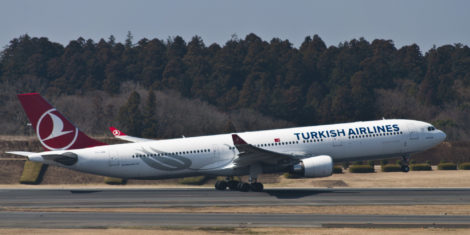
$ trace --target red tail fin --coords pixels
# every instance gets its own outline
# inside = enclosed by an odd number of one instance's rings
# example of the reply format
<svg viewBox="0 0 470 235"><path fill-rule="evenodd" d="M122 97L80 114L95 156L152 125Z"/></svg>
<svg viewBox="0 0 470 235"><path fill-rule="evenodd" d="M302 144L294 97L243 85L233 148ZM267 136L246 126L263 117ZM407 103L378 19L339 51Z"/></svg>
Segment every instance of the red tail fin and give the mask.
<svg viewBox="0 0 470 235"><path fill-rule="evenodd" d="M20 94L18 97L30 121L35 130L39 140L45 150L54 150L77 149L97 146L105 144L89 137L77 128L52 106L38 93L30 93L26 94Z"/></svg>
<svg viewBox="0 0 470 235"><path fill-rule="evenodd" d="M122 136L127 136L126 134L116 128L112 126L108 128L110 129L109 130L113 133L112 134L117 137Z"/></svg>

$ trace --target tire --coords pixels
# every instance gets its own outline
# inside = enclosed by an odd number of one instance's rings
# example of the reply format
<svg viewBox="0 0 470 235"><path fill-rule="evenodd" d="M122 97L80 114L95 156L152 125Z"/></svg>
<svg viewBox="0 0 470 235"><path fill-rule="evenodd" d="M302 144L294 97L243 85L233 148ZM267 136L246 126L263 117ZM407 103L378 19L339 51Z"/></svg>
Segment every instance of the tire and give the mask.
<svg viewBox="0 0 470 235"><path fill-rule="evenodd" d="M225 181L216 181L215 185L215 189L218 190L226 190L227 186L227 182Z"/></svg>
<svg viewBox="0 0 470 235"><path fill-rule="evenodd" d="M249 191L250 187L251 186L247 183L240 182L237 187L239 191L245 192Z"/></svg>
<svg viewBox="0 0 470 235"><path fill-rule="evenodd" d="M410 169L409 166L405 165L401 167L402 172L409 172Z"/></svg>
<svg viewBox="0 0 470 235"><path fill-rule="evenodd" d="M238 190L238 184L240 183L239 181L231 180L227 182L228 188L231 190Z"/></svg>
<svg viewBox="0 0 470 235"><path fill-rule="evenodd" d="M257 192L262 192L264 187L263 188L263 184L261 183L252 183L251 186L252 191Z"/></svg>

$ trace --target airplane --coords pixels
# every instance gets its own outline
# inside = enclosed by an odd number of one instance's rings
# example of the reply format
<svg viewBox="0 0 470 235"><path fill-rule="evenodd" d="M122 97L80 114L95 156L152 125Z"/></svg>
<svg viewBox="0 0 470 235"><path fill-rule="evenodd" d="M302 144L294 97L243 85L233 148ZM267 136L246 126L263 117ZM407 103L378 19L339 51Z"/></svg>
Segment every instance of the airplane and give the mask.
<svg viewBox="0 0 470 235"><path fill-rule="evenodd" d="M218 180L215 184L216 190L263 191L263 184L257 180L260 174L289 172L300 177L313 178L331 176L334 162L364 160L371 160L402 156L402 171L407 172L410 154L426 150L435 146L445 140L447 134L428 123L414 120L400 119L392 119L278 129L159 140L153 140L134 137L127 137L114 128L115 134L133 143L108 145L93 139L84 134L51 105L38 93L18 94L20 101L34 129L41 144L46 151L38 152L13 151L8 153L24 156L31 161L54 165L83 172L126 179L164 179L203 175L214 176L227 176L226 180ZM234 176L249 175L249 182L235 181Z"/></svg>

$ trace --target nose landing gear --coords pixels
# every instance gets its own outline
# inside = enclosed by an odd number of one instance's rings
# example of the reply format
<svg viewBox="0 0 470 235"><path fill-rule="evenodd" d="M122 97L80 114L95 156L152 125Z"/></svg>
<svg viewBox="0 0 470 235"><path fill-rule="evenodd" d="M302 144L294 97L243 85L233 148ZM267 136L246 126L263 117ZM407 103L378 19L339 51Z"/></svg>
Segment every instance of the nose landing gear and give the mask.
<svg viewBox="0 0 470 235"><path fill-rule="evenodd" d="M409 172L410 168L409 167L409 157L410 159L409 155L404 155L402 156L403 160L400 163L401 167L401 171L404 172Z"/></svg>

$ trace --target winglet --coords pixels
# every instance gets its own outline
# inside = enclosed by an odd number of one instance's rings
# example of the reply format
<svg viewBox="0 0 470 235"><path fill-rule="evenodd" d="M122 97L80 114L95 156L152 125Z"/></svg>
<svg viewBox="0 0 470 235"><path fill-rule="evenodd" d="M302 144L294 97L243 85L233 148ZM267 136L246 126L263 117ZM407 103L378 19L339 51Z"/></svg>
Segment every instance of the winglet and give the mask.
<svg viewBox="0 0 470 235"><path fill-rule="evenodd" d="M116 128L112 126L108 128L110 129L109 130L113 133L112 134L117 137L120 136L127 136L126 134Z"/></svg>
<svg viewBox="0 0 470 235"><path fill-rule="evenodd" d="M248 143L245 141L240 137L236 134L232 134L232 138L235 145L245 145Z"/></svg>
<svg viewBox="0 0 470 235"><path fill-rule="evenodd" d="M149 141L152 139L138 138L140 137L129 136L124 133L118 129L114 127L110 126L109 129L115 138L121 139L126 141L135 142L144 142Z"/></svg>

